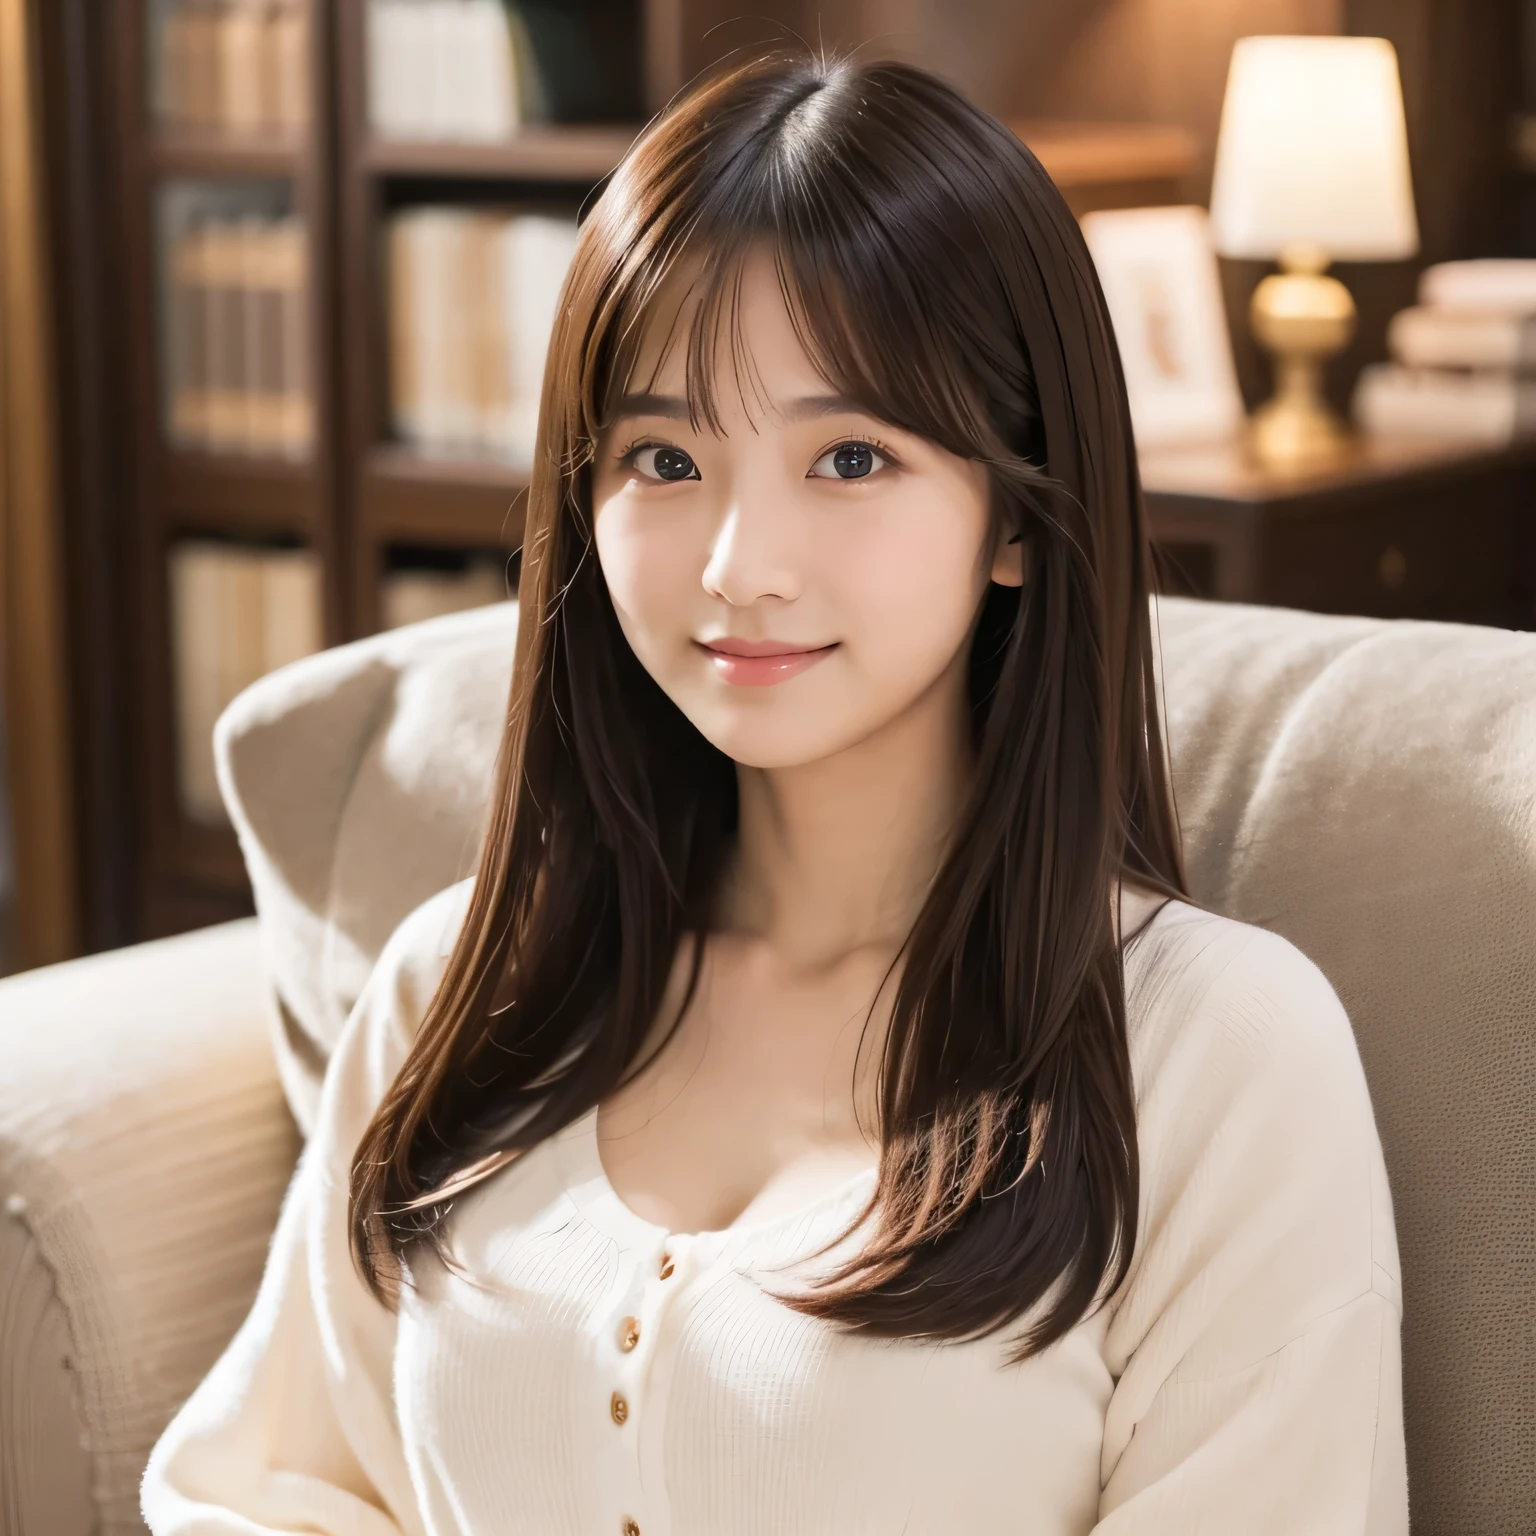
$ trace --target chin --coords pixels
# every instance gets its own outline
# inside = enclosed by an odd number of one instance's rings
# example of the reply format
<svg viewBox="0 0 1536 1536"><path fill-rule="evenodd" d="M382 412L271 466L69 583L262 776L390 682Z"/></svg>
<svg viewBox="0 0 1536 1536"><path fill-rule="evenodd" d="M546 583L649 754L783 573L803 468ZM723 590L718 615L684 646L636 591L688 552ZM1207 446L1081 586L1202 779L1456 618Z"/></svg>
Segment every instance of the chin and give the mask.
<svg viewBox="0 0 1536 1536"><path fill-rule="evenodd" d="M807 718L810 712L787 696L766 708L722 707L717 700L704 709L683 706L685 714L710 744L741 766L765 770L796 768L833 757L869 734L871 722Z"/></svg>

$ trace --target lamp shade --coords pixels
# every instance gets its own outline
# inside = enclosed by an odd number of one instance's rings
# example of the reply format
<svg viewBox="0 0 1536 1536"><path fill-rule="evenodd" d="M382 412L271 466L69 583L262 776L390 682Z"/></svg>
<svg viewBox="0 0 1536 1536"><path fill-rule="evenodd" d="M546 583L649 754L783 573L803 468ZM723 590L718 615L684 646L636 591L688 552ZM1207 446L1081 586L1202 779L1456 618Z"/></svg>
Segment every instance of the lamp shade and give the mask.
<svg viewBox="0 0 1536 1536"><path fill-rule="evenodd" d="M1221 118L1210 211L1215 246L1224 256L1269 259L1294 242L1317 245L1332 259L1400 259L1419 249L1402 96L1395 51L1386 39L1324 36L1256 36L1241 39L1234 45Z"/></svg>

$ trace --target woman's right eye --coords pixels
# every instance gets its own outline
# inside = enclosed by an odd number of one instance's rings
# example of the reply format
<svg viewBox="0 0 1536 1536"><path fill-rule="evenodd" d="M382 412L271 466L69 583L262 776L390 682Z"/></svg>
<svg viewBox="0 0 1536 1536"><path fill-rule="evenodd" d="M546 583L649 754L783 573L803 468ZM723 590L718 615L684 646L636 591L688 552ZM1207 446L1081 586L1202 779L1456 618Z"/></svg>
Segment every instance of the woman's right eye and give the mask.
<svg viewBox="0 0 1536 1536"><path fill-rule="evenodd" d="M690 455L678 448L660 445L647 445L633 451L632 459L635 466L644 477L665 482L673 482L691 479L702 479Z"/></svg>

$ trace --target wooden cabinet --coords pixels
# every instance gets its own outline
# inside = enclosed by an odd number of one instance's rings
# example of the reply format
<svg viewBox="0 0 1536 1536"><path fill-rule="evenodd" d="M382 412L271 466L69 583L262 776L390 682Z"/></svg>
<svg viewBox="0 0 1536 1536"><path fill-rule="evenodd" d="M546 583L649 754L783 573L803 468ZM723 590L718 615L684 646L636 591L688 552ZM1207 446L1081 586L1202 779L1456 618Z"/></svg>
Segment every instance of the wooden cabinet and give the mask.
<svg viewBox="0 0 1536 1536"><path fill-rule="evenodd" d="M1343 460L1327 469L1288 473L1257 468L1233 444L1143 453L1141 467L1152 535L1169 561L1170 588L1200 596L1342 613L1479 622L1522 628L1536 627L1536 573L1532 559L1536 506L1536 441L1495 448L1447 440L1363 439Z"/></svg>

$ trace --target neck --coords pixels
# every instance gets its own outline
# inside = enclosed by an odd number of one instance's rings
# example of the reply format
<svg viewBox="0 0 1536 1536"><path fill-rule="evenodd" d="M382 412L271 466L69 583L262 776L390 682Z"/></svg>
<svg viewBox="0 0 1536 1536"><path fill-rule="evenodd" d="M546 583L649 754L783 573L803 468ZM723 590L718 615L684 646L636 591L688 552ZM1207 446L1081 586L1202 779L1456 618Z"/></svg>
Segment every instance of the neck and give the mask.
<svg viewBox="0 0 1536 1536"><path fill-rule="evenodd" d="M904 942L938 867L971 781L974 766L963 674L942 679L901 715L870 736L829 757L788 769L738 768L740 816L736 856L725 896L723 916L728 927L765 939L781 951L809 963L834 960L854 949L876 947L894 952Z"/></svg>

